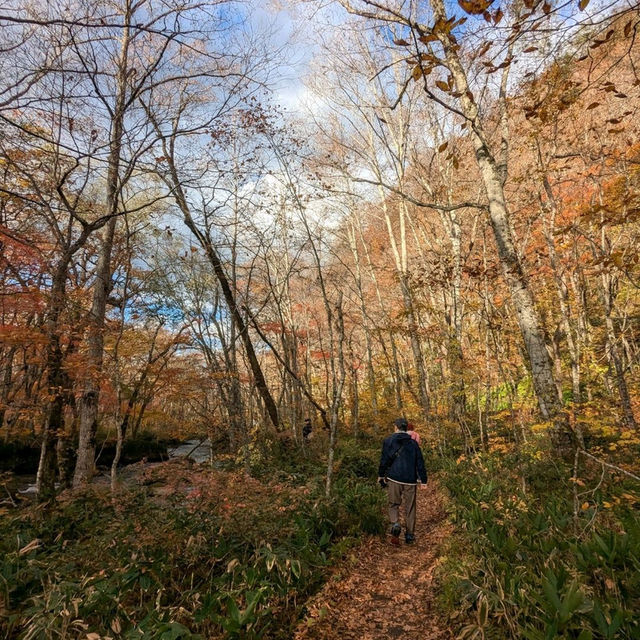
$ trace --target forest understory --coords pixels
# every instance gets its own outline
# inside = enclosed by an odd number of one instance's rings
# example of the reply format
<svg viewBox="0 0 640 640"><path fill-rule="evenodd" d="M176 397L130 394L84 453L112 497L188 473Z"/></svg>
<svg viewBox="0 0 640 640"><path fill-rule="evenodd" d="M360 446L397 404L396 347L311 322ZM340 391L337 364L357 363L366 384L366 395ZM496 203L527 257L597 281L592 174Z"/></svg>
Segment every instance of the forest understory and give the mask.
<svg viewBox="0 0 640 640"><path fill-rule="evenodd" d="M480 640L640 640L640 11L635 0L273 0L7 0L0 9L0 636L18 640L254 640L381 638ZM382 442L401 416L418 435L432 480L419 495L417 544L389 547L385 494L376 482ZM199 463L166 458L175 443L207 443Z"/></svg>

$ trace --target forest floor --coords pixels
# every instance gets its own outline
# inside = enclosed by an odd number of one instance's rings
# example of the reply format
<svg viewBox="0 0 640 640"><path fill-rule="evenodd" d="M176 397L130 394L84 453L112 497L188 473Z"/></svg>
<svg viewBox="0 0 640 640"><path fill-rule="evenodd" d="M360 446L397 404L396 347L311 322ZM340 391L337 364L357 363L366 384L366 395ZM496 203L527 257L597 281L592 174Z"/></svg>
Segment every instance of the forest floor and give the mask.
<svg viewBox="0 0 640 640"><path fill-rule="evenodd" d="M299 626L294 636L295 640L384 640L398 638L405 640L442 640L454 637L446 622L441 619L435 607L436 593L435 570L440 560L443 548L452 531L452 525L447 521L443 490L432 477L426 489L418 490L416 544L406 545L402 539L400 548L392 546L389 538L371 537L353 551L349 564L340 564L323 588L307 604L308 613Z"/></svg>

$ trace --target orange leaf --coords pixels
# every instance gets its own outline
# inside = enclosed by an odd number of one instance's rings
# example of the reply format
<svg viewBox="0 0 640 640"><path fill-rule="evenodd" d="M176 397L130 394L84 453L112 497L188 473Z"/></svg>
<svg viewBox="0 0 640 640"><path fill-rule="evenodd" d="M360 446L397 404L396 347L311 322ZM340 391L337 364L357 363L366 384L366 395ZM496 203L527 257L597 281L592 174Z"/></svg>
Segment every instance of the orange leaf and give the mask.
<svg viewBox="0 0 640 640"><path fill-rule="evenodd" d="M476 54L476 57L481 57L486 54L488 50L489 50L493 43L492 41L487 41Z"/></svg>
<svg viewBox="0 0 640 640"><path fill-rule="evenodd" d="M488 7L492 4L493 0L458 0L459 6L466 12L472 15L478 15L484 13Z"/></svg>

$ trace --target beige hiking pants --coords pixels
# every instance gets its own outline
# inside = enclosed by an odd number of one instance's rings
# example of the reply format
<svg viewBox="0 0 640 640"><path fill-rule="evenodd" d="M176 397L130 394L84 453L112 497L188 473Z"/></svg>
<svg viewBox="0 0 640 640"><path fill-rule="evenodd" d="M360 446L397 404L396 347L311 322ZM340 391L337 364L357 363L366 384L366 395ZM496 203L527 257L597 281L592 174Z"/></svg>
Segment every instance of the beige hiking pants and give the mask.
<svg viewBox="0 0 640 640"><path fill-rule="evenodd" d="M416 485L407 485L388 480L388 500L389 518L391 523L399 522L399 509L402 504L404 506L405 524L405 534L414 534L416 518Z"/></svg>

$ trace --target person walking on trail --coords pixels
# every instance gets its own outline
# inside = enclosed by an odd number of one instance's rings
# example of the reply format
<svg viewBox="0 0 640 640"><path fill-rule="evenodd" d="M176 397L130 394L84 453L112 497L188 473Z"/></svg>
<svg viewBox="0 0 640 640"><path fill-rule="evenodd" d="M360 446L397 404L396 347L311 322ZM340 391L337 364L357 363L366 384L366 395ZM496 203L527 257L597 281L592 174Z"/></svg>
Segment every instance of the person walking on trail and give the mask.
<svg viewBox="0 0 640 640"><path fill-rule="evenodd" d="M392 544L396 545L400 544L399 537L402 530L399 518L399 506L404 505L405 521L405 543L412 544L415 540L416 504L416 492L417 484L426 485L427 479L427 474L421 449L417 442L407 433L408 423L405 418L399 418L394 421L395 432L384 440L378 473L378 480L381 485L387 488L391 539Z"/></svg>
<svg viewBox="0 0 640 640"><path fill-rule="evenodd" d="M302 431L303 438L306 442L308 440L312 432L312 428L311 419L307 416L304 421L304 425Z"/></svg>

